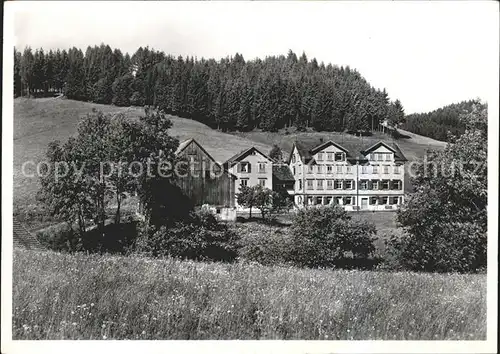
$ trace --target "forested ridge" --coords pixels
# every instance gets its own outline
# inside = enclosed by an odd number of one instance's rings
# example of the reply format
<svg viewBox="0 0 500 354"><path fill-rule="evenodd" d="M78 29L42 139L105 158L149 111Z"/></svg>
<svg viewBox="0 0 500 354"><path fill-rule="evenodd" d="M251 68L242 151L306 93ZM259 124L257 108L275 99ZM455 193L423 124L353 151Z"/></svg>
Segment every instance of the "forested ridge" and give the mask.
<svg viewBox="0 0 500 354"><path fill-rule="evenodd" d="M403 128L413 133L433 138L434 139L444 141L449 141L449 133L453 136L461 136L465 131L466 126L464 121L459 116L472 111L474 105L479 103L478 100L469 100L458 103L451 104L427 113L416 113L407 115L403 124Z"/></svg>
<svg viewBox="0 0 500 354"><path fill-rule="evenodd" d="M21 52L14 49L14 96L48 96L58 92L71 99L121 106L138 105L150 105L164 110L165 112L200 121L214 128L246 131L258 128L269 131L293 126L300 130L311 127L319 131L366 131L377 127L382 120L401 121L405 115L400 101L391 102L386 91L375 89L354 69L321 63L314 59L308 59L304 52L300 57L290 50L287 55L271 56L261 59L246 60L239 54L219 60L175 57L147 47L141 47L131 56L102 43L100 46L88 47L85 52L75 47L65 50L46 51L27 47Z"/></svg>

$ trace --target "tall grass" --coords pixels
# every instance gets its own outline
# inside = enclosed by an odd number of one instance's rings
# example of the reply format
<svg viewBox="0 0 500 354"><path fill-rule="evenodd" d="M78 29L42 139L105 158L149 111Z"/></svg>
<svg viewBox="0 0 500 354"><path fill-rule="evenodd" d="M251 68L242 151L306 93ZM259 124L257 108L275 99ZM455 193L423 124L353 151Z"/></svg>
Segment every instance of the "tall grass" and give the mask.
<svg viewBox="0 0 500 354"><path fill-rule="evenodd" d="M244 263L228 264L202 263L169 259L157 260L134 257L59 254L52 252L16 250L14 254L13 297L13 339L329 339L451 339L484 340L486 335L486 277L482 275L450 275L348 271L314 270L262 266Z"/></svg>

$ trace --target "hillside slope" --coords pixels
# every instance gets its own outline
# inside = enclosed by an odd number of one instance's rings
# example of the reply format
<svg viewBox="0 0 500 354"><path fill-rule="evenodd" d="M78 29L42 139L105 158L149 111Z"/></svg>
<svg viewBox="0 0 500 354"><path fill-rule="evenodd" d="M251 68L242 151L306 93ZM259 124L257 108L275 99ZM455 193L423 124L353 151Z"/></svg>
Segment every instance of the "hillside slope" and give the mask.
<svg viewBox="0 0 500 354"><path fill-rule="evenodd" d="M65 99L21 99L14 99L14 203L18 205L25 205L35 202L35 194L39 187L38 179L24 176L22 172L22 165L27 161L31 161L36 164L43 160L48 145L51 141L58 140L64 141L77 132L77 125L80 118L95 109L108 113L122 113L131 118L136 118L143 114L143 109L134 107L120 107L83 102ZM203 124L193 120L170 116L173 123L170 133L181 141L190 138L194 138L218 161L223 162L235 154L248 147L255 146L266 154L272 148L269 144L252 141L244 138L214 130ZM26 169L29 174L35 172L33 165L27 165Z"/></svg>
<svg viewBox="0 0 500 354"><path fill-rule="evenodd" d="M49 143L54 140L65 140L76 132L79 119L94 108L107 113L122 113L131 118L136 118L143 114L142 108L134 107L120 107L83 102L65 99L26 99L20 98L14 100L14 201L16 205L26 205L34 202L36 192L39 187L38 179L23 176L21 168L24 162L31 161L36 164L43 160L45 152ZM199 122L193 120L171 116L173 126L170 133L181 141L190 138L194 138L218 161L223 162L233 155L246 148L254 146L267 154L273 144L278 144L286 153L290 152L294 139L318 140L322 138L326 140L331 139L341 144L344 140L349 143L357 143L363 146L367 146L380 140L391 141L390 137L381 133L376 133L372 136L362 138L346 134L324 132L320 133L310 132L288 134L253 131L254 132L228 134L213 129ZM407 158L411 161L423 157L427 149L439 149L444 147L446 143L409 133L412 139L402 139L397 141ZM32 165L26 169L31 173L35 171Z"/></svg>

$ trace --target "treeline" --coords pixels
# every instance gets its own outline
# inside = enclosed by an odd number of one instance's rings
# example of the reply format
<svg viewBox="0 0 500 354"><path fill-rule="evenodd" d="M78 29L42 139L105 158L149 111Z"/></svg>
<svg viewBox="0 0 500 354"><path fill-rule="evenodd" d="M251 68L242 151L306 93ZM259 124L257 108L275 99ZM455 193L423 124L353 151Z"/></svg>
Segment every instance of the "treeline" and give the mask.
<svg viewBox="0 0 500 354"><path fill-rule="evenodd" d="M300 130L311 127L319 131L366 131L374 129L384 119L399 123L404 117L404 111L400 101L391 102L386 91L373 88L357 71L350 68L318 63L316 59L309 60L304 52L300 57L290 50L287 55L274 56L246 61L241 54L219 60L175 57L153 49L140 47L132 56L102 43L100 46L88 47L85 52L77 48L45 52L42 48L34 51L27 46L22 53L15 49L14 78L14 96L44 96L63 93L67 98L121 106L146 105L162 109L167 113L197 120L218 129L247 131L256 128L270 131L293 126Z"/></svg>
<svg viewBox="0 0 500 354"><path fill-rule="evenodd" d="M459 116L472 111L473 106L479 104L479 101L475 100L469 100L454 104L451 104L427 113L418 113L407 115L403 128L411 132L438 140L445 141L449 141L449 134L456 136L461 136L465 131L466 124Z"/></svg>

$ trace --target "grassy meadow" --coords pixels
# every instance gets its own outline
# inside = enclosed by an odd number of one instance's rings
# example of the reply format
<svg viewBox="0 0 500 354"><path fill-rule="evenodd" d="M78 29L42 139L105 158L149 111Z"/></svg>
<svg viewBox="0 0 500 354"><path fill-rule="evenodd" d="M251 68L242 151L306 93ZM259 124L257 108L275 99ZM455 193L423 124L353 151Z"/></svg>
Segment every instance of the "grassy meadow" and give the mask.
<svg viewBox="0 0 500 354"><path fill-rule="evenodd" d="M392 273L333 270L317 270L271 267L243 263L229 264L203 263L170 259L158 260L135 257L106 256L15 250L13 269L13 339L325 339L329 340L370 339L484 340L486 336L486 275Z"/></svg>

